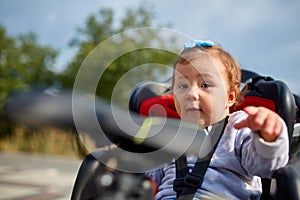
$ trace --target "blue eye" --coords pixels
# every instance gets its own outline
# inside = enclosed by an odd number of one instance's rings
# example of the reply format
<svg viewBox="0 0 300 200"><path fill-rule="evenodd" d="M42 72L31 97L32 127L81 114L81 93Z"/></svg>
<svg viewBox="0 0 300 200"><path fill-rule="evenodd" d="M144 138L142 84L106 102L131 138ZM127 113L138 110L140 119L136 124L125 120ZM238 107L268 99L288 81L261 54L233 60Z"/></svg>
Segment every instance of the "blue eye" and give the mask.
<svg viewBox="0 0 300 200"><path fill-rule="evenodd" d="M188 85L186 84L181 84L180 83L179 88L182 89L188 88Z"/></svg>

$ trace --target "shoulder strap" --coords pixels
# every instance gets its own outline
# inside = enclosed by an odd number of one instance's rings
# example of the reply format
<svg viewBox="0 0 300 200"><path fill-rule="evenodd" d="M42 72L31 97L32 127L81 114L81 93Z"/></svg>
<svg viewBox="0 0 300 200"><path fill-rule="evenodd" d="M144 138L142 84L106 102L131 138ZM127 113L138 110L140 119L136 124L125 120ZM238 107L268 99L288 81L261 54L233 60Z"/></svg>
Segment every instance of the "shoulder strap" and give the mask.
<svg viewBox="0 0 300 200"><path fill-rule="evenodd" d="M187 164L187 158L185 154L179 157L179 158L175 160L176 170L176 178L173 183L173 189L176 193L177 194L177 198L179 197L183 190L185 185L185 176L188 174L189 170Z"/></svg>
<svg viewBox="0 0 300 200"><path fill-rule="evenodd" d="M209 165L211 158L214 153L215 150L224 131L226 124L227 126L228 117L227 117L221 121L213 126L211 131L210 131L212 139L212 141L217 141L213 148L212 149L208 154L208 155L201 159L198 159L194 167L191 172L189 172L186 155L183 155L180 157L175 161L176 169L176 178L173 183L173 188L177 195L177 198L181 197L179 196L184 196L194 194L198 188L200 188L204 179L204 176Z"/></svg>

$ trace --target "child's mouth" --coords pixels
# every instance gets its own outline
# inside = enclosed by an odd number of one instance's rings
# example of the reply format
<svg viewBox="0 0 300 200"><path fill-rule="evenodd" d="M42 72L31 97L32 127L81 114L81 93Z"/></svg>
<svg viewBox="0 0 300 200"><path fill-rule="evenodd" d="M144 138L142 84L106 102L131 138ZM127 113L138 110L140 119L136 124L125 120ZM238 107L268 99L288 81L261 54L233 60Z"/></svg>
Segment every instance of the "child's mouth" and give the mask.
<svg viewBox="0 0 300 200"><path fill-rule="evenodd" d="M202 109L200 108L189 108L188 107L187 112L202 112Z"/></svg>

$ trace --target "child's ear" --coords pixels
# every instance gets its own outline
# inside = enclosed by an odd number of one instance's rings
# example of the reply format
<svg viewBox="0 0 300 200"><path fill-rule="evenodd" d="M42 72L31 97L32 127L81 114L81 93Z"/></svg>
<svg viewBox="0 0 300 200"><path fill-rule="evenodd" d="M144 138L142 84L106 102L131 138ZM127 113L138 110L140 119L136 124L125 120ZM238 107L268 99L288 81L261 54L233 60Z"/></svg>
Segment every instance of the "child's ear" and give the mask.
<svg viewBox="0 0 300 200"><path fill-rule="evenodd" d="M236 93L234 91L230 91L232 92L229 92L227 99L227 107L231 107L233 104L234 106L234 104L236 101Z"/></svg>

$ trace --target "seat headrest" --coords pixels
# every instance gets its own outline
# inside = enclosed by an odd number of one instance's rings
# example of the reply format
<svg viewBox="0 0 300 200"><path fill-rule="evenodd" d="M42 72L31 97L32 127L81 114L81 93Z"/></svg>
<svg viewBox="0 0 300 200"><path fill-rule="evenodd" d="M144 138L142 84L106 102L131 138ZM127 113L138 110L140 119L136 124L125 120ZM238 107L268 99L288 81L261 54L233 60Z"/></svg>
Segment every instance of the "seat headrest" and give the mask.
<svg viewBox="0 0 300 200"><path fill-rule="evenodd" d="M283 82L279 80L275 80L269 77L260 76L257 74L243 69L243 75L248 88L243 101L240 105L230 108L231 112L239 110L246 106L264 106L278 113L285 122L288 129L290 140L290 142L293 134L296 112L295 102L293 94L287 85ZM173 95L171 92L171 87L170 83L142 82L135 87L130 97L129 104L129 109L140 114L148 116L156 116L178 118L180 118L175 108ZM247 81L245 77L248 77Z"/></svg>
<svg viewBox="0 0 300 200"><path fill-rule="evenodd" d="M140 106L140 114L147 116L155 116L173 118L180 118L176 110L174 102L174 98L173 94L168 94L164 95L155 97L149 98L143 101Z"/></svg>
<svg viewBox="0 0 300 200"><path fill-rule="evenodd" d="M259 76L255 77L250 79L247 84L248 89L244 97L244 101L236 109L240 109L248 105L263 106L268 108L274 111L281 116L281 117L285 122L287 126L290 140L290 142L293 134L294 125L296 114L296 108L295 103L294 96L290 89L284 82L279 80L275 80L269 77Z"/></svg>
<svg viewBox="0 0 300 200"><path fill-rule="evenodd" d="M149 116L169 117L172 118L179 118L179 116L175 109L174 100L173 94L171 94L171 85L168 83L146 82L142 82L134 88L129 100L129 109L142 115Z"/></svg>

